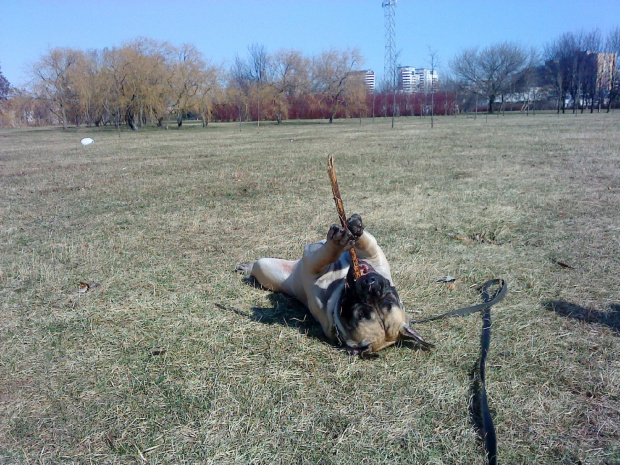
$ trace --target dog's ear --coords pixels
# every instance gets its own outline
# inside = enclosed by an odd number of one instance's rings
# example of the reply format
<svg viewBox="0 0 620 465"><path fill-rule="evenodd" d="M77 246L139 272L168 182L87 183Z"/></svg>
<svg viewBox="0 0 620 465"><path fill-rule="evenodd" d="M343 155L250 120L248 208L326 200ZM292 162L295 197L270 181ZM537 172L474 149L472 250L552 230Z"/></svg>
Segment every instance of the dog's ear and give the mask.
<svg viewBox="0 0 620 465"><path fill-rule="evenodd" d="M425 349L433 348L434 346L433 344L429 343L422 338L422 336L417 333L408 323L404 323L400 329L400 333L401 339L410 340L414 340L419 344Z"/></svg>

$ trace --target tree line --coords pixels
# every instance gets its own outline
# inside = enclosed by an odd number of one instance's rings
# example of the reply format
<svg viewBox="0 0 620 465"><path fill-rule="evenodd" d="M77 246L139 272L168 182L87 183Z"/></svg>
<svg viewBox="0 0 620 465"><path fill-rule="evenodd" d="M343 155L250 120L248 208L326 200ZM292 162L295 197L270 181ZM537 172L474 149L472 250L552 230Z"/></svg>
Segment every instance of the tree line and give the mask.
<svg viewBox="0 0 620 465"><path fill-rule="evenodd" d="M11 116L15 124L60 122L65 129L68 125L127 125L135 131L147 123L166 127L173 120L180 128L185 117L199 118L205 128L211 120L275 120L279 122L289 118L292 110L296 118L327 118L331 121L338 116L358 115L365 105L366 97L363 76L359 71L363 59L356 49L328 50L309 58L295 50L282 50L270 55L261 44L249 46L247 57L236 56L228 70L209 63L193 45L178 46L141 37L117 48L87 51L59 48L50 50L28 68L31 82L28 90L11 89L2 109L6 121Z"/></svg>
<svg viewBox="0 0 620 465"><path fill-rule="evenodd" d="M618 66L617 57L620 52L620 27L615 27L604 40L599 30L565 33L545 46L540 54L535 50L527 50L517 43L506 42L492 45L484 49L470 48L461 51L450 63L454 76L453 86L475 101L474 106L478 108L480 99L484 100L485 109L491 113L498 107L503 108L508 104L520 103L522 109L533 107L538 103L544 103L547 108L553 108L558 112L565 112L568 106L574 112L588 108L592 111L606 107L608 111L618 99Z"/></svg>
<svg viewBox="0 0 620 465"><path fill-rule="evenodd" d="M180 128L186 118L199 119L205 128L211 121L283 121L288 119L323 118L331 122L336 118L405 115L453 115L466 111L479 111L552 109L558 112L609 109L619 100L617 58L620 53L620 26L603 38L599 31L565 33L539 51L526 49L518 43L501 42L482 49L472 48L462 49L449 63L450 75L443 76L439 84L411 93L398 92L386 83L371 94L364 82L363 57L358 49L330 49L309 57L297 50L285 49L270 54L261 44L251 45L244 56L235 56L228 67L212 65L194 45L176 46L146 38L139 38L117 47L85 51L66 48L50 49L28 67L29 85L23 89L12 88L0 72L0 125L7 126L52 124L73 125L126 125L135 130L147 124L168 128L171 122Z"/></svg>

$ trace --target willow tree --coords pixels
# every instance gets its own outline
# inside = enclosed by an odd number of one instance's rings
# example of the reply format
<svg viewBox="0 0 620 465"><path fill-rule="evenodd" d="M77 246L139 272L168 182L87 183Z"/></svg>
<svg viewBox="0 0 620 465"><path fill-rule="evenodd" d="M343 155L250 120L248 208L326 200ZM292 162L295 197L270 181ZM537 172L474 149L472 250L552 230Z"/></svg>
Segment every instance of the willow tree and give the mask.
<svg viewBox="0 0 620 465"><path fill-rule="evenodd" d="M288 49L289 50L281 50L274 55L271 60L273 70L272 73L272 80L270 84L272 91L272 99L274 104L277 122L280 124L283 118L287 116L291 98L301 95L308 92L310 60L304 56L300 51Z"/></svg>
<svg viewBox="0 0 620 465"><path fill-rule="evenodd" d="M355 75L351 73L359 70L364 60L358 49L347 49L343 50L331 49L322 52L313 59L311 77L312 75L313 91L320 99L322 109L326 112L330 123L332 123L338 112L342 109L345 102L343 98L349 84Z"/></svg>
<svg viewBox="0 0 620 465"><path fill-rule="evenodd" d="M75 94L70 77L71 72L83 55L81 51L65 48L54 48L45 53L39 60L30 65L30 73L33 77L33 91L37 98L47 102L49 108L60 120L65 130L67 129L68 119L75 101Z"/></svg>
<svg viewBox="0 0 620 465"><path fill-rule="evenodd" d="M221 70L216 66L205 64L200 74L200 77L197 83L197 89L195 94L192 109L201 117L202 125L205 129L210 121L213 108L215 102L222 94L222 89L220 82Z"/></svg>

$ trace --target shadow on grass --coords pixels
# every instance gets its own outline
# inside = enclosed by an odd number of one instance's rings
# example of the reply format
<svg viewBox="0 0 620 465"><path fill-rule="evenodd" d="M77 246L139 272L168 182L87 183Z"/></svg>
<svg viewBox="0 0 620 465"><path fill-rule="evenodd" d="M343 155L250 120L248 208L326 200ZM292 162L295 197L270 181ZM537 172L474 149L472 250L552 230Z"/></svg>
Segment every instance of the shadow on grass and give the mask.
<svg viewBox="0 0 620 465"><path fill-rule="evenodd" d="M296 329L301 333L320 340L327 342L320 325L303 305L294 298L282 293L271 292L268 296L270 303L270 307L253 307L247 312L228 306L216 304L220 309L231 311L239 315L260 323L268 325L278 324L284 326ZM252 277L244 277L243 281L247 284L261 289L265 289Z"/></svg>
<svg viewBox="0 0 620 465"><path fill-rule="evenodd" d="M295 299L282 293L272 293L268 295L271 307L252 307L250 318L255 321L268 325L279 324L283 326L294 328L300 332L314 338L325 340L322 329L320 325L303 305Z"/></svg>
<svg viewBox="0 0 620 465"><path fill-rule="evenodd" d="M544 308L551 310L563 316L583 321L589 323L597 323L607 326L616 332L620 332L620 303L614 303L609 306L609 310L603 311L589 308L585 308L575 304L563 301L548 301L543 304Z"/></svg>
<svg viewBox="0 0 620 465"><path fill-rule="evenodd" d="M255 307L251 308L251 313L246 312L233 307L220 304L215 304L218 308L229 311L257 322L268 325L281 324L279 325L297 329L300 333L319 340L349 353L347 348L339 345L328 339L324 334L322 328L306 307L294 298L282 293L272 292L268 295L271 305L270 307ZM411 350L426 350L413 341L399 341L391 347L405 347ZM246 284L257 288L264 289L254 278L245 276L243 280ZM362 354L363 359L373 359L377 357L378 353Z"/></svg>

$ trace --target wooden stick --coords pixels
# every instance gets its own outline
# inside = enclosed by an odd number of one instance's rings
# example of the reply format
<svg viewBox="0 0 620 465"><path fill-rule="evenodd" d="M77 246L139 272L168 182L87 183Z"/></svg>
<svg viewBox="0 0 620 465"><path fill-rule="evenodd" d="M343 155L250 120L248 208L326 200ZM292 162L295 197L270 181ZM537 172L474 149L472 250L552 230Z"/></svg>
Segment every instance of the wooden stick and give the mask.
<svg viewBox="0 0 620 465"><path fill-rule="evenodd" d="M332 187L333 196L342 227L346 230L348 230L348 226L343 204L339 189L334 166L333 156L329 154L328 161L328 173ZM349 251L353 268L354 279L358 279L361 275L358 261L356 253L353 246Z"/></svg>

